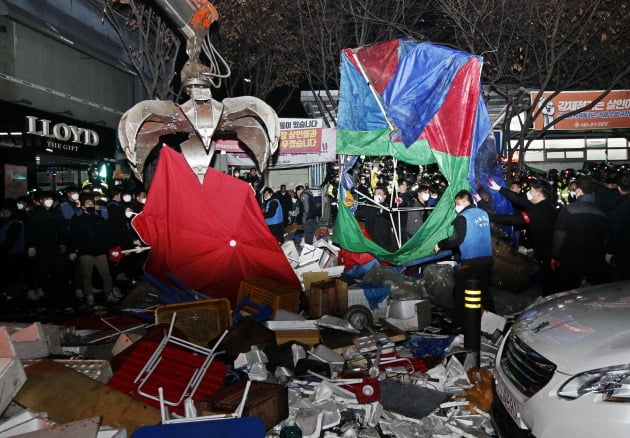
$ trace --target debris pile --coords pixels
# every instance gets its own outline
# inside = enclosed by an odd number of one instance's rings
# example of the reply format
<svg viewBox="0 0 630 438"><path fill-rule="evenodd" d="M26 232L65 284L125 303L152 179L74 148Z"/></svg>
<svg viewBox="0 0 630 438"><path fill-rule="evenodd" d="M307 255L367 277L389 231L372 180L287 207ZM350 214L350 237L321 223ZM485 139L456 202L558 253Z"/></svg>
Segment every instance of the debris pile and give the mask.
<svg viewBox="0 0 630 438"><path fill-rule="evenodd" d="M492 370L500 336L506 330L506 319L485 311L481 322L482 334L481 350L477 355L464 348L464 339L450 318L447 308L452 286L453 264L445 263L427 265L414 275L375 263L360 278L341 274L345 266L335 266L339 249L321 239L314 245L304 245L299 253L293 243L282 247L305 288L301 292L264 278L242 281L234 308L227 299L209 299L194 293L168 292L169 298L187 296L188 300L139 309L128 305L123 315L91 316L92 329L79 326L0 323L1 438L44 430L58 436L91 436L120 438L164 435L199 436L215 433L256 437L368 437L391 436L484 437L494 435L489 413L492 396Z"/></svg>

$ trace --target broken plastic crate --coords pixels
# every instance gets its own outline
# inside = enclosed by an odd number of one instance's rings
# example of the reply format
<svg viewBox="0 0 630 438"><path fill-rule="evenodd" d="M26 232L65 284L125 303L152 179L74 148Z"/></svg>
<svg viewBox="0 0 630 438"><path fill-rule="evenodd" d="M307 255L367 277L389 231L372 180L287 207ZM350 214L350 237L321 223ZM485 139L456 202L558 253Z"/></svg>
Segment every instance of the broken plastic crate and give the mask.
<svg viewBox="0 0 630 438"><path fill-rule="evenodd" d="M180 400L180 395L185 392L193 375L204 363L207 358L171 345L165 346L152 374L142 385L142 392L155 395L155 399L143 396L138 391L139 384L134 381L160 345L156 341L139 341L137 346L115 373L108 385L159 409L158 392L159 387L163 387L165 399L170 400ZM197 389L192 398L196 401L213 394L221 387L227 372L227 366L220 361L213 361L201 380ZM183 400L175 406L170 406L170 410L181 415L185 414Z"/></svg>

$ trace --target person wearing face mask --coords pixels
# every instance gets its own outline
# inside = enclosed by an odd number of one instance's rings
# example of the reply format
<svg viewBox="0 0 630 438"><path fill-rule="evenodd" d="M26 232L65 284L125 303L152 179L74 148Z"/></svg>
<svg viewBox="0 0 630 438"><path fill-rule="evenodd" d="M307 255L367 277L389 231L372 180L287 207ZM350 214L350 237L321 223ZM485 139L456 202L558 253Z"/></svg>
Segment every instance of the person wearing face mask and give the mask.
<svg viewBox="0 0 630 438"><path fill-rule="evenodd" d="M129 203L122 203L124 210L122 219L118 221L109 220L113 246L108 253L111 264L110 265L112 276L115 281L121 280L140 281L143 275L142 268L147 255L147 252L133 252L123 255L120 251L129 250L141 246L141 242L137 234L131 224L132 219L137 215L132 209ZM116 298L121 298L123 295L119 291L117 287L114 287L113 293Z"/></svg>
<svg viewBox="0 0 630 438"><path fill-rule="evenodd" d="M122 199L122 195L123 189L119 186L115 186L110 192L110 198L107 203L107 207L109 215L109 217L118 215L122 217L124 214L124 209L122 205L123 203Z"/></svg>
<svg viewBox="0 0 630 438"><path fill-rule="evenodd" d="M382 186L377 186L374 190L373 199L374 203L367 203L358 208L355 214L356 219L364 221L365 227L374 242L378 244L382 247L390 251L395 249L392 225L389 212L386 208L388 205L388 194L386 188Z"/></svg>
<svg viewBox="0 0 630 438"><path fill-rule="evenodd" d="M146 200L147 193L144 189L140 189L133 192L133 199L131 200L131 204L132 210L136 213L141 213L144 207Z"/></svg>
<svg viewBox="0 0 630 438"><path fill-rule="evenodd" d="M411 207L416 208L416 210L412 210L408 212L406 227L407 239L410 239L418 230L427 218L431 211L429 206L430 194L430 186L423 184L418 187L418 188L409 205Z"/></svg>
<svg viewBox="0 0 630 438"><path fill-rule="evenodd" d="M494 180L490 178L488 186L490 190L497 191L508 199L519 210L518 214L510 215L491 215L491 221L501 224L509 224L524 227L528 241L532 248L534 259L540 267L540 280L544 296L553 293L556 289L554 277L551 267L553 234L558 214L553 197L553 186L544 180L533 180L525 197L498 185Z"/></svg>
<svg viewBox="0 0 630 438"><path fill-rule="evenodd" d="M80 215L82 211L79 198L79 192L78 188L73 186L68 186L64 191L65 195L59 204L59 207L64 218L67 222L68 226L71 220L74 215Z"/></svg>
<svg viewBox="0 0 630 438"><path fill-rule="evenodd" d="M17 219L25 223L28 214L32 209L32 204L29 198L25 196L20 196L17 200L15 216Z"/></svg>
<svg viewBox="0 0 630 438"><path fill-rule="evenodd" d="M69 186L64 190L65 194L59 205L60 210L66 222L68 230L72 219L75 215L80 216L83 212L81 205L79 190L76 186ZM72 284L77 299L80 300L83 298L83 292L81 288L81 271L79 265L69 260L66 261L66 272L69 277L68 281Z"/></svg>
<svg viewBox="0 0 630 438"><path fill-rule="evenodd" d="M463 324L464 298L464 293L467 281L471 279L479 280L481 284L482 296L481 304L485 310L494 311L494 303L489 289L490 283L490 271L493 264L493 251L489 217L486 211L474 206L472 194L468 191L462 190L455 195L455 210L457 215L453 221L453 234L449 237L438 242L434 249L436 253L442 250L448 250L459 251L460 266L457 271L454 288L454 315L456 323Z"/></svg>
<svg viewBox="0 0 630 438"><path fill-rule="evenodd" d="M560 290L564 290L580 287L584 281L591 285L600 284L609 280L609 274L605 256L608 242L608 218L605 212L597 206L594 194L598 183L593 178L586 176L579 176L576 181L577 185L576 189L577 201L567 205L560 211L554 230L553 239L551 268L558 273Z"/></svg>
<svg viewBox="0 0 630 438"><path fill-rule="evenodd" d="M73 217L70 227L68 244L71 260L78 260L81 269L83 289L88 306L94 306L93 284L92 284L94 267L96 267L103 281L103 286L107 302L116 302L117 298L113 295L113 283L107 257L108 250L112 246L111 237L111 231L106 220L96 212L94 198L88 195L82 199L83 215Z"/></svg>
<svg viewBox="0 0 630 438"><path fill-rule="evenodd" d="M437 204L439 200L440 192L436 185L431 185L430 188L430 197L428 203L429 207L435 207Z"/></svg>
<svg viewBox="0 0 630 438"><path fill-rule="evenodd" d="M65 304L68 300L68 287L65 268L66 241L68 228L59 208L55 207L53 192L42 192L38 197L39 205L32 210L27 217L25 228L27 255L34 260L37 276L38 289L29 289L27 296L29 300L36 301L48 295L50 303Z"/></svg>

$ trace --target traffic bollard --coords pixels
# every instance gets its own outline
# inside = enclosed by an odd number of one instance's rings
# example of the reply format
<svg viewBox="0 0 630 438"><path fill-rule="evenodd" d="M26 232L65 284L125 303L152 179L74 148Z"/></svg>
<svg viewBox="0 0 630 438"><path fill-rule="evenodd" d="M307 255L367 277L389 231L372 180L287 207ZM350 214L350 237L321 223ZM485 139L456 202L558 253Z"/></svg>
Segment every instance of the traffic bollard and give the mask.
<svg viewBox="0 0 630 438"><path fill-rule="evenodd" d="M480 361L481 328L482 298L481 282L476 279L466 280L464 294L464 349L476 353L475 362L478 368Z"/></svg>

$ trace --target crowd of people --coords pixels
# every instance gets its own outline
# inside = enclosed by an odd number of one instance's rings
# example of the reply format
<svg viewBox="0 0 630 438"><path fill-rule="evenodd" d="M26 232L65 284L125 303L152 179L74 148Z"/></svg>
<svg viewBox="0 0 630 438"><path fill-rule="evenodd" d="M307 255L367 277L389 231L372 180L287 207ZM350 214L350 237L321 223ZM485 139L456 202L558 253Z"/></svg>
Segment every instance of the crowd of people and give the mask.
<svg viewBox="0 0 630 438"><path fill-rule="evenodd" d="M453 234L436 244L435 251L453 250L459 258L460 264L456 280L455 294L456 312L462 303L464 282L471 279L480 280L484 290L488 290L492 269L492 238L506 238L520 251L530 256L539 267L536 277L544 295L577 287L630 278L630 173L622 169L606 168L596 172L567 169L561 172L552 170L547 175L512 174L505 188L491 179L477 187L475 197L469 190L455 194L455 208L457 215L452 224ZM363 177L357 184L359 204L354 217L364 222L367 231L375 242L387 249L396 250L396 227L399 231L401 245L412 236L431 212L433 206L442 195L447 183L444 179L419 179L414 181L398 180L394 195L390 194L387 186L377 185L372 189ZM496 213L493 200L501 196L508 200L514 214ZM492 310L491 294L485 293L482 303L486 309Z"/></svg>
<svg viewBox="0 0 630 438"><path fill-rule="evenodd" d="M313 244L315 233L321 214L321 209L316 205L315 198L308 186L302 185L296 186L293 194L287 191L286 184L282 184L279 190L275 192L271 187L265 187L262 191L262 205L263 215L268 226L272 234L278 241L281 245L285 240L285 229L291 222L301 226L303 230L303 238L306 244Z"/></svg>
<svg viewBox="0 0 630 438"><path fill-rule="evenodd" d="M105 183L87 181L81 187L71 186L64 189L63 193L45 191L15 199L6 199L2 202L0 225L0 290L5 300L17 302L26 300L60 308L68 308L80 305L95 306L95 291L103 290L105 303L114 303L123 297L121 290L115 286L116 281L138 281L142 275L143 254L134 252L123 256L125 250L142 247L141 242L130 224L132 217L142 211L146 198L146 193L143 189L132 192L117 186L109 191Z"/></svg>
<svg viewBox="0 0 630 438"><path fill-rule="evenodd" d="M494 222L516 226L521 238L516 243L531 248L533 256L541 265L541 276L544 293L578 287L585 284L598 284L613 280L630 278L630 173L607 170L603 172L576 172L566 169L558 179L557 173L552 172L545 178L530 178L525 181L514 180L506 189L491 181L488 188L500 193L510 200L516 211L515 215L498 215L490 208L490 215Z"/></svg>
<svg viewBox="0 0 630 438"><path fill-rule="evenodd" d="M476 254L487 245L473 236L471 225L487 224L510 238L514 247L528 253L540 267L538 276L544 294L585 285L630 278L630 172L609 169L596 174L568 169L561 172L550 171L547 175L511 174L504 188L491 179L477 189L475 196L465 191L455 195L456 218L453 224L453 235L436 244L436 251L448 249L460 254L461 265L470 269L464 273L487 280L489 254ZM141 247L141 242L131 226L132 217L142 211L146 196L145 190L128 191L117 185L111 191L92 174L82 187L67 187L63 193L40 192L33 196L3 200L0 218L0 292L9 300L24 296L31 301L42 301L53 305L70 306L79 302L94 306L94 291L102 288L106 302L116 302L122 296L114 284L121 279L137 280L142 276L143 254L135 253L122 257L124 250ZM411 180L399 179L393 192L392 185L370 184L364 176L358 179L354 194L358 201L355 215L375 242L387 249L394 250L413 236L431 213L449 183L443 177L432 175ZM306 244L312 244L322 210L308 186L298 184L292 192L283 183L278 190L263 186L263 178L253 169L244 178L259 195L262 213L271 233L280 244L284 242L286 227L292 223L300 224ZM498 196L506 198L513 208L514 214L496 213L493 202Z"/></svg>

